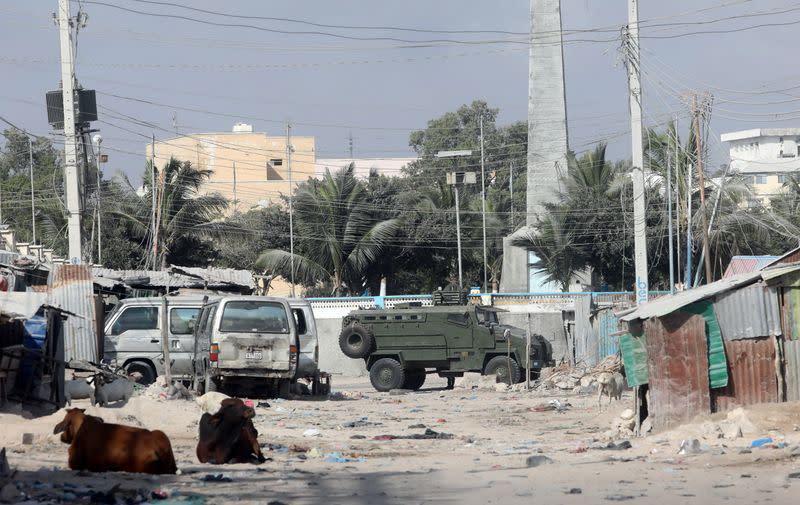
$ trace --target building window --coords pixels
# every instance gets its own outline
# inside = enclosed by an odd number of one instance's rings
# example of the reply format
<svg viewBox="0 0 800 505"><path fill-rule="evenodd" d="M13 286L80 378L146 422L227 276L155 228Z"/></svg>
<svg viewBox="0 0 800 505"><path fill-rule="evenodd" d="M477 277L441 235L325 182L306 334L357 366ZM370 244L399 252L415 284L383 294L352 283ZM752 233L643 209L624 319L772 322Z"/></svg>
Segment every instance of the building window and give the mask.
<svg viewBox="0 0 800 505"><path fill-rule="evenodd" d="M787 176L785 175L778 175L778 182L781 184L783 184L787 182Z"/></svg>
<svg viewBox="0 0 800 505"><path fill-rule="evenodd" d="M281 159L270 159L269 164L274 167L277 166L282 166L283 162L283 160Z"/></svg>
<svg viewBox="0 0 800 505"><path fill-rule="evenodd" d="M277 171L274 167L280 167L283 163L283 159L270 159L266 166L266 176L267 180L282 180L283 178Z"/></svg>
<svg viewBox="0 0 800 505"><path fill-rule="evenodd" d="M765 175L756 175L755 178L755 184L766 184L767 182L767 176Z"/></svg>

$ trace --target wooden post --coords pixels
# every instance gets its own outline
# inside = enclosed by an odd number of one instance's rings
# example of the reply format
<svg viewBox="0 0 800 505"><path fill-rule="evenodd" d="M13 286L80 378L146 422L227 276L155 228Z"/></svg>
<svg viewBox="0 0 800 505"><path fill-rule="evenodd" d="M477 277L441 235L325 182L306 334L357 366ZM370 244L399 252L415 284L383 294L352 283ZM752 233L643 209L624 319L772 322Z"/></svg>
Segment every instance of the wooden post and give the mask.
<svg viewBox="0 0 800 505"><path fill-rule="evenodd" d="M169 332L169 316L168 314L169 306L167 297L169 293L169 279L167 282L166 294L162 297L161 340L163 357L164 361L164 367L165 385L169 386L172 384L170 351Z"/></svg>

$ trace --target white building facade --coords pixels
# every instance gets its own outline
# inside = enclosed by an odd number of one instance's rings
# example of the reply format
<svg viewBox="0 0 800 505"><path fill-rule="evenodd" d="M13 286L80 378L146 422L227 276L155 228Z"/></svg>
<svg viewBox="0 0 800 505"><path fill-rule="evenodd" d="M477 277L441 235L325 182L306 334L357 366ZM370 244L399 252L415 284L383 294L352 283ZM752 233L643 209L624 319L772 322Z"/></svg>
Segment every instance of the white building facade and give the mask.
<svg viewBox="0 0 800 505"><path fill-rule="evenodd" d="M739 174L748 178L755 193L754 200L749 203L753 206L769 204L770 197L780 194L787 176L800 170L800 128L763 128L721 134L721 141L729 143L730 174Z"/></svg>

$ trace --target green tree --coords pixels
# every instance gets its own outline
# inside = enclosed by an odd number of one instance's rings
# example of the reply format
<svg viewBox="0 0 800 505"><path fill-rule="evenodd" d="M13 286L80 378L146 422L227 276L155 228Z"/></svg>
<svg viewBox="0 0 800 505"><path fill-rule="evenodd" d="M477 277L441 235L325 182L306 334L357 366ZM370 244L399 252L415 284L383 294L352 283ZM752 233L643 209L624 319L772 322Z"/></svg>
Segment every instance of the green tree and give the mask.
<svg viewBox="0 0 800 505"><path fill-rule="evenodd" d="M294 218L297 247L294 257L295 280L307 286L325 284L330 286L332 294L358 293L364 286L369 268L379 261L391 245L400 227L400 220L396 218L384 219L375 215L374 209L365 204L365 185L354 176L354 165L350 165L334 173L326 172L322 180L310 179L298 186L294 199ZM281 275L287 279L291 278L291 254L288 250L272 248L263 252L257 263L258 267Z"/></svg>
<svg viewBox="0 0 800 505"><path fill-rule="evenodd" d="M264 208L254 209L244 213L236 213L225 220L225 226L230 228L233 237L225 236L216 242L217 255L216 264L222 267L253 270L258 270L256 263L262 252L272 248L285 250L289 250L289 221L288 210L282 206L274 204Z"/></svg>
<svg viewBox="0 0 800 505"><path fill-rule="evenodd" d="M201 194L201 188L213 173L209 170L197 169L188 161L181 162L173 158L155 176L156 217L157 231L156 235L158 256L154 268L165 268L170 264L189 266L205 266L214 259L214 247L210 239L218 239L230 233L231 228L220 221L229 201L220 194ZM125 221L137 238L144 239L151 233L153 192L151 171L152 167L147 165L143 190L140 195L125 176L119 179L118 206L111 212Z"/></svg>

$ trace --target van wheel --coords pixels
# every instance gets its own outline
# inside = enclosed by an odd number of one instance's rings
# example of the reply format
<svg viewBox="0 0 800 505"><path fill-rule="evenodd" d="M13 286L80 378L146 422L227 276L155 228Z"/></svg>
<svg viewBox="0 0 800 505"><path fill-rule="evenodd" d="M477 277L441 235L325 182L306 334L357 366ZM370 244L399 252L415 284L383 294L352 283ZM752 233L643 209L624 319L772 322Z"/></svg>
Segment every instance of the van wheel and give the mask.
<svg viewBox="0 0 800 505"><path fill-rule="evenodd" d="M515 359L504 356L496 356L488 362L484 370L484 375L495 375L497 383L515 384L519 382L521 377L521 370Z"/></svg>
<svg viewBox="0 0 800 505"><path fill-rule="evenodd" d="M141 373L141 378L136 383L147 386L155 382L156 378L156 373L152 366L144 362L135 361L128 363L125 367L125 372L129 375L135 372Z"/></svg>
<svg viewBox="0 0 800 505"><path fill-rule="evenodd" d="M374 388L380 392L386 392L394 389L398 389L402 388L405 381L405 372L401 365L397 360L390 358L381 358L374 363L370 369L370 380Z"/></svg>
<svg viewBox="0 0 800 505"><path fill-rule="evenodd" d="M426 374L424 369L412 369L410 370L405 370L405 380L403 384L402 389L414 390L414 391L418 390L422 387L425 382L426 378Z"/></svg>
<svg viewBox="0 0 800 505"><path fill-rule="evenodd" d="M358 323L355 322L347 326L341 331L339 338L339 344L342 351L345 355L351 358L363 358L369 355L372 351L374 347L375 341L374 337L368 330Z"/></svg>

